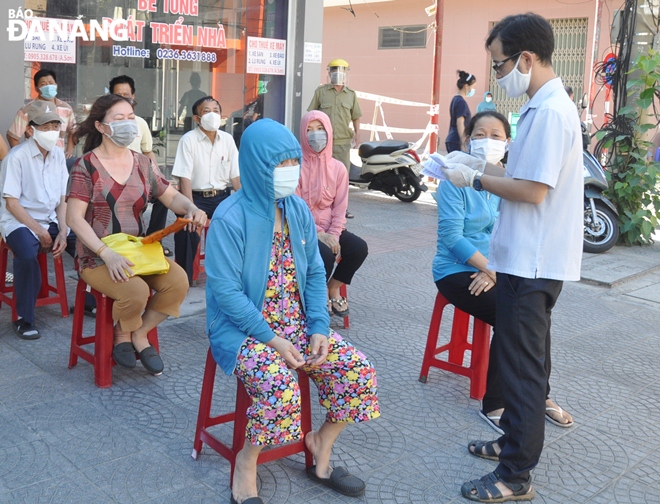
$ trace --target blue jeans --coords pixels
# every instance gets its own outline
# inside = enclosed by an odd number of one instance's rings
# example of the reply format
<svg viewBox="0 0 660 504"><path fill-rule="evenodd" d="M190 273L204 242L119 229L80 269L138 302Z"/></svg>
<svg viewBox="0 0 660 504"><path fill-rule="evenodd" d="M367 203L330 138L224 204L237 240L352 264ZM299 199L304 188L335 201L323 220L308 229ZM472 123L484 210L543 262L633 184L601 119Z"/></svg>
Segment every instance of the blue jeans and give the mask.
<svg viewBox="0 0 660 504"><path fill-rule="evenodd" d="M30 324L34 323L34 312L37 299L42 284L41 271L37 257L39 251L40 243L33 233L26 227L21 227L6 236L6 242L13 253L14 292L13 296L16 302L16 309L18 316ZM73 257L75 253L75 245L76 237L74 233L70 232L67 238L66 252ZM48 231L54 242L60 227L55 223L50 223Z"/></svg>

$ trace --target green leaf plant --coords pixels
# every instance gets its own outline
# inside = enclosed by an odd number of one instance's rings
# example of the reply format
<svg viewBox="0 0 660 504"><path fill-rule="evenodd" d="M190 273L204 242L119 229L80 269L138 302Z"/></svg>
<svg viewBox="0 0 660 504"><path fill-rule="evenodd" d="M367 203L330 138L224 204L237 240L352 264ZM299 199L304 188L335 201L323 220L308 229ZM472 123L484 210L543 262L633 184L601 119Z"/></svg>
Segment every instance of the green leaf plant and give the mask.
<svg viewBox="0 0 660 504"><path fill-rule="evenodd" d="M619 211L620 227L620 242L627 245L641 245L653 243L652 234L658 226L660 215L660 197L658 193L658 185L660 181L660 163L654 161L650 154L653 144L647 140L649 130L657 126L659 118L655 106L649 114L649 109L660 96L660 52L649 49L648 52L639 54L631 66L627 87L630 105L622 108L618 112L618 116L629 125L625 132L619 132L615 135L609 135L604 131L599 131L596 135L597 140L605 140L602 146L610 151L607 174L610 182L606 195L615 205Z"/></svg>

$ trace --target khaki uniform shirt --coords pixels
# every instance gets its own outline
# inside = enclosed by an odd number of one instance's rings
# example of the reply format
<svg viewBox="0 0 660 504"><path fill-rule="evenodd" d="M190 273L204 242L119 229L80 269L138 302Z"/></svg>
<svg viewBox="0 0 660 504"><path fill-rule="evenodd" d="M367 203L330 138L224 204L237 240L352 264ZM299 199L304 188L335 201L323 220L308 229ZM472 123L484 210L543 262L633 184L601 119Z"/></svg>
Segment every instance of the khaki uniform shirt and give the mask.
<svg viewBox="0 0 660 504"><path fill-rule="evenodd" d="M308 108L308 111L315 110L319 110L325 113L329 116L333 129L333 142L336 144L349 144L353 137L353 133L349 126L351 122L361 117L362 113L355 92L346 86L338 93L332 84L326 84L318 87Z"/></svg>

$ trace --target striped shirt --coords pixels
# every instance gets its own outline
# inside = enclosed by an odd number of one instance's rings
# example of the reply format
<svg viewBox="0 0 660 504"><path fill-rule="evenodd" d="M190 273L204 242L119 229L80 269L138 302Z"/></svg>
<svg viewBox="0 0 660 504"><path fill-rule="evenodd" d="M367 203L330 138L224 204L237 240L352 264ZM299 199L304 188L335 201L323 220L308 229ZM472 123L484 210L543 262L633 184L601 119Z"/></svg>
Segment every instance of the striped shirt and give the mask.
<svg viewBox="0 0 660 504"><path fill-rule="evenodd" d="M69 104L55 97L54 102L56 106L56 112L62 120L60 133L60 137L56 145L65 151L66 147L68 134L76 129L76 121L73 109ZM28 123L28 109L31 102L37 100L32 100L22 107L17 113L12 124L8 130L7 135L17 140L21 139L25 133Z"/></svg>

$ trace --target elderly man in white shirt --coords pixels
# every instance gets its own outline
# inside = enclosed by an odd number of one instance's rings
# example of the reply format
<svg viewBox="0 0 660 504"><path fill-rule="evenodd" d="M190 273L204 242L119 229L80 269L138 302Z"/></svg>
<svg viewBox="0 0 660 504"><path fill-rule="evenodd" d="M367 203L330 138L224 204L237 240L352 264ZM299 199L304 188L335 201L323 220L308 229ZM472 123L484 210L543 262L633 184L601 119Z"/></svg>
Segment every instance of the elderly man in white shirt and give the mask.
<svg viewBox="0 0 660 504"><path fill-rule="evenodd" d="M543 448L548 377L550 370L550 339L551 313L565 281L580 280L583 232L583 215L582 146L579 121L572 103L554 72L551 61L554 45L553 33L548 21L535 14L507 16L493 27L486 44L491 54L498 83L512 99L527 93L530 99L521 110L516 139L510 148L507 171L463 153L452 153L447 158L446 176L456 186L488 191L502 198L499 217L492 234L488 268L497 272L497 336L490 346L499 367L504 410L500 423L505 435L494 441L474 441L468 444L468 451L475 456L500 462L495 471L463 485L461 491L464 497L477 502L502 502L510 500L531 500L536 495L531 483L531 470L537 465Z"/></svg>
<svg viewBox="0 0 660 504"><path fill-rule="evenodd" d="M180 192L190 199L199 208L205 211L210 219L218 205L231 194L232 189L236 191L241 188L239 175L238 152L232 136L218 129L221 123L221 108L219 102L210 96L198 100L193 106L193 119L199 126L183 136L179 142L173 168L172 175L180 178ZM190 282L192 282L193 261L200 241L199 233L191 229L185 229L175 234L175 261L186 270Z"/></svg>
<svg viewBox="0 0 660 504"><path fill-rule="evenodd" d="M18 319L13 325L16 333L21 339L37 339L41 334L34 323L34 311L42 280L37 253L52 251L54 258L59 256L66 250L72 257L75 252L75 235L69 231L65 223L66 205L65 199L68 177L64 152L56 144L59 137L61 119L52 103L37 100L31 103L27 110L28 125L26 130L29 136L26 141L12 149L2 162L0 181L2 196L0 203L0 226L3 238L13 253L14 289Z"/></svg>

